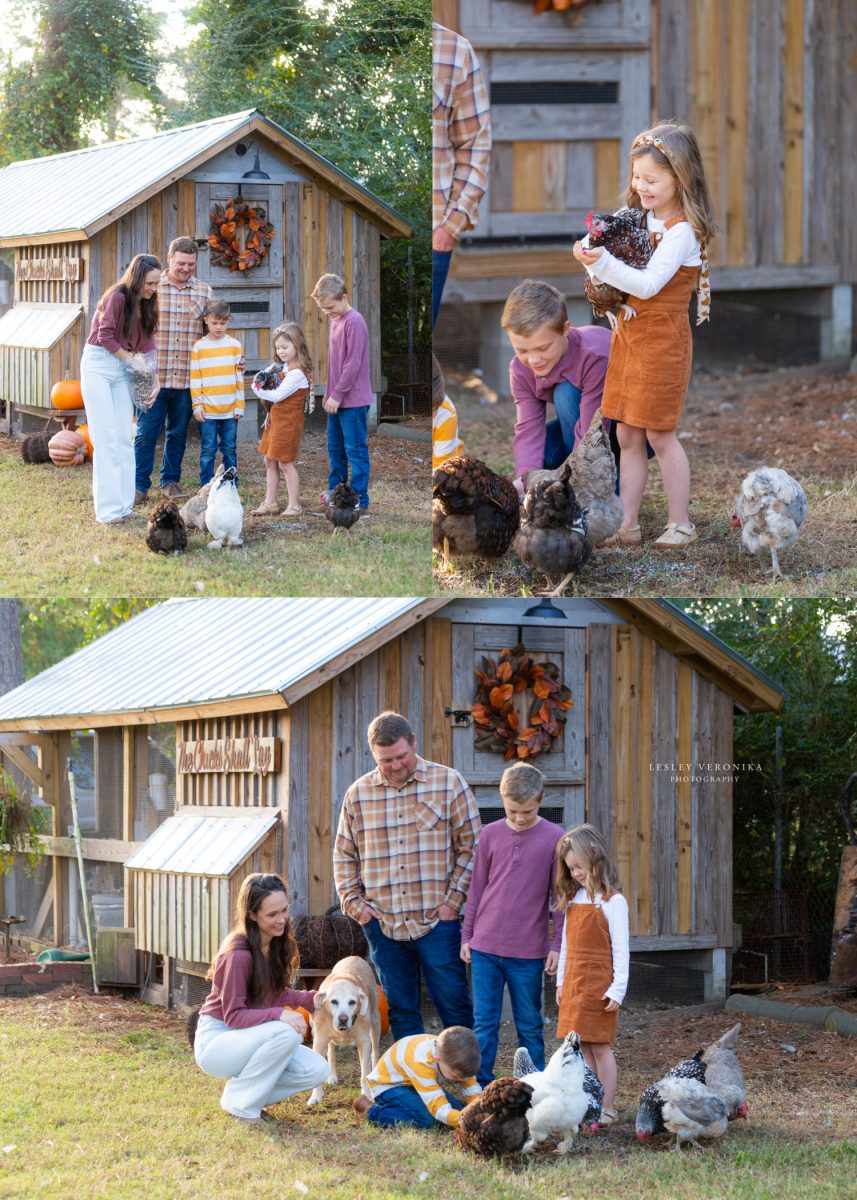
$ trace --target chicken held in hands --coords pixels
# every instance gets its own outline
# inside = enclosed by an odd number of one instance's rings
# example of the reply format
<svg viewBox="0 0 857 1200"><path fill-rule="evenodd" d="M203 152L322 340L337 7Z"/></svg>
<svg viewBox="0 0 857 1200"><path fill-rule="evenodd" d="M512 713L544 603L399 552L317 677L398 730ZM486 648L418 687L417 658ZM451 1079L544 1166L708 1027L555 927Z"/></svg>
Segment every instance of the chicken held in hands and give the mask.
<svg viewBox="0 0 857 1200"><path fill-rule="evenodd" d="M544 572L551 588L553 576L562 576L560 583L543 593L554 597L561 596L570 578L579 573L591 553L591 548L586 537L586 521L569 480L571 472L567 464L557 480L544 480L528 488L523 505L524 514L514 544L515 551L527 567Z"/></svg>
<svg viewBox="0 0 857 1200"><path fill-rule="evenodd" d="M486 558L500 558L509 547L520 525L520 501L514 485L510 480L495 473L482 461L472 456L460 455L445 460L433 473L432 531L434 549L443 555L445 569L449 568L449 558L470 555Z"/></svg>
<svg viewBox="0 0 857 1200"><path fill-rule="evenodd" d="M741 527L743 544L749 553L760 556L764 547L771 553L771 573L782 578L777 551L788 549L796 542L801 528L808 514L807 498L801 485L786 472L780 468L763 467L748 474L743 481L731 522L734 527Z"/></svg>
<svg viewBox="0 0 857 1200"><path fill-rule="evenodd" d="M647 214L639 209L623 208L615 212L590 212L586 219L589 249L602 248L627 265L640 270L647 265L654 250L645 224ZM623 293L611 285L594 278L587 273L583 288L596 317L607 317L612 329L617 327L616 311L621 310L627 320L636 315L636 311L628 302L628 293ZM597 262L594 268L597 277Z"/></svg>
<svg viewBox="0 0 857 1200"><path fill-rule="evenodd" d="M507 1157L520 1152L530 1135L526 1114L530 1107L533 1091L532 1087L521 1079L499 1078L494 1080L462 1110L454 1136L461 1146L485 1157Z"/></svg>

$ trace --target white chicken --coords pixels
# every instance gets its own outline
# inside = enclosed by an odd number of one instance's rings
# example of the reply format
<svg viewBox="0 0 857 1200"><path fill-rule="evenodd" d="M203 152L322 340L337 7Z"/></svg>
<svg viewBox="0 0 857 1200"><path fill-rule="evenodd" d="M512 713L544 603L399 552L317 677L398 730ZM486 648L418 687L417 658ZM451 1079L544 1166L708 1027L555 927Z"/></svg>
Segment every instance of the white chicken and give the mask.
<svg viewBox="0 0 857 1200"><path fill-rule="evenodd" d="M556 469L535 469L525 472L525 485L528 490L544 480L559 480L565 467L570 467L569 481L585 519L587 544L593 548L616 533L621 524L624 510L620 498L615 494L617 474L615 461L607 435L604 431L600 407L593 416L590 427L571 455Z"/></svg>
<svg viewBox="0 0 857 1200"><path fill-rule="evenodd" d="M697 1079L681 1075L665 1077L645 1089L641 1096L636 1119L636 1137L642 1143L659 1133L672 1133L676 1136L675 1150L679 1151L683 1142L688 1141L701 1149L698 1138L715 1138L723 1136L727 1128L726 1104L709 1088Z"/></svg>
<svg viewBox="0 0 857 1200"><path fill-rule="evenodd" d="M521 1081L532 1086L531 1108L526 1112L530 1135L521 1152L529 1152L552 1135L563 1135L556 1149L556 1153L565 1153L571 1148L574 1136L590 1107L591 1098L584 1089L585 1065L577 1033L573 1031L568 1034L543 1071L532 1072L521 1077Z"/></svg>
<svg viewBox="0 0 857 1200"><path fill-rule="evenodd" d="M748 1109L744 1078L736 1053L741 1023L739 1022L718 1040L705 1049L701 1059L706 1066L705 1084L722 1099L726 1106L728 1120L747 1119Z"/></svg>
<svg viewBox="0 0 857 1200"><path fill-rule="evenodd" d="M743 544L749 553L759 555L764 547L771 552L772 563L770 572L782 578L777 552L790 548L796 542L800 529L808 514L807 498L801 485L786 472L779 468L763 467L748 474L743 481L731 522L734 527L741 527Z"/></svg>
<svg viewBox="0 0 857 1200"><path fill-rule="evenodd" d="M230 546L240 546L244 544L241 536L243 525L243 506L237 489L237 472L234 467L230 467L214 480L208 498L205 514L206 525L213 538L207 548L218 549L225 543Z"/></svg>
<svg viewBox="0 0 857 1200"><path fill-rule="evenodd" d="M585 1062L583 1087L588 1099L588 1107L582 1119L581 1130L593 1134L597 1131L602 1112L603 1104L604 1090L596 1072ZM537 1069L526 1047L520 1047L515 1051L513 1066L513 1078L520 1080L529 1075L537 1073Z"/></svg>

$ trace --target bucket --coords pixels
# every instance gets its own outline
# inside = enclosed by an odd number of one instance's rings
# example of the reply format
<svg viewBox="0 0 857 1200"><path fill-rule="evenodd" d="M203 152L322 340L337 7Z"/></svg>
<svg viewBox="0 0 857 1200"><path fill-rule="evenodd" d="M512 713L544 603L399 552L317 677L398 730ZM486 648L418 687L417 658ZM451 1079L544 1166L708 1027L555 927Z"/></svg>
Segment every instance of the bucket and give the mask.
<svg viewBox="0 0 857 1200"><path fill-rule="evenodd" d="M92 897L92 904L95 923L96 927L124 927L124 895L122 891L114 892L106 891L94 893Z"/></svg>
<svg viewBox="0 0 857 1200"><path fill-rule="evenodd" d="M164 811L170 808L172 804L167 787L167 778L166 774L157 773L149 775L149 792L152 805L157 811Z"/></svg>

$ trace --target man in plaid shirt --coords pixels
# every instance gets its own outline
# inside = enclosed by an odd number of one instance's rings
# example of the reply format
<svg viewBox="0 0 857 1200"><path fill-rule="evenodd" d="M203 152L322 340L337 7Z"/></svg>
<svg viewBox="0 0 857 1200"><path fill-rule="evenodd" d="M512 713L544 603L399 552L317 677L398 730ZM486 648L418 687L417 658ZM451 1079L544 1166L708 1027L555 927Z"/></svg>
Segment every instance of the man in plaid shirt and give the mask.
<svg viewBox="0 0 857 1200"><path fill-rule="evenodd" d="M461 234L476 226L478 205L486 189L491 151L491 134L489 98L478 61L469 41L447 28L433 21L433 270L432 325L436 318L453 251Z"/></svg>
<svg viewBox="0 0 857 1200"><path fill-rule="evenodd" d="M343 911L362 925L390 1007L390 1025L394 1039L425 1032L420 1005L421 975L444 1027L459 1025L472 1027L473 1019L465 965L460 958L460 914L470 882L473 857L481 826L476 802L464 779L453 769L423 759L416 754L414 732L405 718L395 712L384 712L369 724L368 741L377 768L358 779L345 794L334 847L334 878Z"/></svg>
<svg viewBox="0 0 857 1200"><path fill-rule="evenodd" d="M162 431L166 429L159 485L163 495L172 499L186 497L180 485L182 462L192 410L190 387L190 360L192 347L203 335L203 314L207 300L215 298L209 283L195 277L198 250L193 238L179 237L171 243L168 253L168 265L161 278L158 289L159 324L156 334L157 352L157 371L160 389L154 405L147 411L138 411L135 445L136 477L135 506L146 502L154 465L156 442Z"/></svg>

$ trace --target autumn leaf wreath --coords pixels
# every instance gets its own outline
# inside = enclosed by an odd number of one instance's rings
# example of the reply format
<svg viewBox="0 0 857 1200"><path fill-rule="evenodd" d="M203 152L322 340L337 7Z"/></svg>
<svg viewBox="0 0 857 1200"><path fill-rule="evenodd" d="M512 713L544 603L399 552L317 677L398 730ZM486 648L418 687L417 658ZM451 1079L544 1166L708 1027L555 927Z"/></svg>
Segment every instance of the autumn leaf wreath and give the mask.
<svg viewBox="0 0 857 1200"><path fill-rule="evenodd" d="M257 266L267 255L275 235L274 227L267 219L266 209L258 205L252 205L239 196L227 199L225 204L214 204L211 213L211 232L208 238L212 264L226 266L232 271L248 271ZM240 231L246 225L249 235L243 245Z"/></svg>
<svg viewBox="0 0 857 1200"><path fill-rule="evenodd" d="M573 706L570 690L559 681L559 668L552 662L536 663L523 647L521 643L512 649L503 649L497 659L482 657L482 669L475 672L477 681L476 696L471 712L477 729L475 743L476 749L502 752L504 759L533 757L549 749L562 732L566 719L565 712ZM520 719L514 707L514 693L532 689L534 697L526 726L519 729Z"/></svg>

